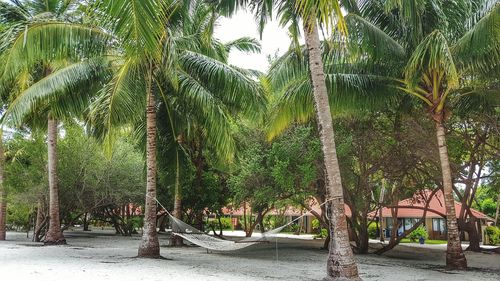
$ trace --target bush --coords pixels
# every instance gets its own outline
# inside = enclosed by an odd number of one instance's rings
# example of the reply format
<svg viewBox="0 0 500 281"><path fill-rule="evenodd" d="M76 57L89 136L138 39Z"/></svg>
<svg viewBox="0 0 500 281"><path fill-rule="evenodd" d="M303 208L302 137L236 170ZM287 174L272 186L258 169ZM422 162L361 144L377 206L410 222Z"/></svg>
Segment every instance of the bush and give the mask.
<svg viewBox="0 0 500 281"><path fill-rule="evenodd" d="M500 243L500 228L495 226L489 226L485 228L485 233L488 238L488 241L489 245L499 245Z"/></svg>
<svg viewBox="0 0 500 281"><path fill-rule="evenodd" d="M313 231L318 231L319 233L320 229L320 223L318 219L313 219L312 222L311 221Z"/></svg>
<svg viewBox="0 0 500 281"><path fill-rule="evenodd" d="M375 223L372 223L368 225L368 234L369 238L374 239L376 239L378 235L379 225Z"/></svg>
<svg viewBox="0 0 500 281"><path fill-rule="evenodd" d="M315 232L316 233L314 237L315 238L326 238L328 235L328 230L324 228L322 228L318 219L313 219L311 223L312 223L312 228L314 233Z"/></svg>
<svg viewBox="0 0 500 281"><path fill-rule="evenodd" d="M29 227L30 223L30 213L31 211L29 206L24 204L15 203L7 204L7 226L6 226L8 230L22 231L26 231Z"/></svg>
<svg viewBox="0 0 500 281"><path fill-rule="evenodd" d="M222 230L233 230L233 226L231 220L231 218L225 218L225 217L220 219L222 226ZM206 224L206 229L212 230L212 228L216 230L220 230L219 220L217 219L212 219L214 220L209 220L208 224Z"/></svg>
<svg viewBox="0 0 500 281"><path fill-rule="evenodd" d="M426 239L428 238L428 234L426 229L422 226L419 226L419 227L409 234L407 237L408 238L413 242L417 241L418 239L422 237L422 238Z"/></svg>

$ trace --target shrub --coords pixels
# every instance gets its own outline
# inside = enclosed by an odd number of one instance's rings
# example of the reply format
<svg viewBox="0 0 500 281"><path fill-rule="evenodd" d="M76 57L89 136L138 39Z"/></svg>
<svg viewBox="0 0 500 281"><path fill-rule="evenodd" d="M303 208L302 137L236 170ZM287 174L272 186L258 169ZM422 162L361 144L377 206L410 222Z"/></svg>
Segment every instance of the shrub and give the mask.
<svg viewBox="0 0 500 281"><path fill-rule="evenodd" d="M313 237L318 238L327 238L328 234L328 230L324 228L322 228L320 232Z"/></svg>
<svg viewBox="0 0 500 281"><path fill-rule="evenodd" d="M318 219L313 219L311 223L312 223L312 228L315 233L316 233L314 237L317 238L326 238L328 235L328 230L324 228L321 228L321 227L320 223Z"/></svg>
<svg viewBox="0 0 500 281"><path fill-rule="evenodd" d="M409 234L408 237L410 240L410 241L414 242L418 240L418 239L422 237L422 238L426 239L428 238L428 234L426 229L422 226L419 226L419 227Z"/></svg>
<svg viewBox="0 0 500 281"><path fill-rule="evenodd" d="M368 225L368 234L369 238L374 239L376 239L378 234L378 228L379 228L378 224L374 223L372 223Z"/></svg>
<svg viewBox="0 0 500 281"><path fill-rule="evenodd" d="M488 238L489 245L499 245L500 243L500 228L495 226L489 226L485 228L485 233Z"/></svg>
<svg viewBox="0 0 500 281"><path fill-rule="evenodd" d="M319 233L320 229L320 223L318 219L313 219L312 222L311 221L313 231L318 231Z"/></svg>
<svg viewBox="0 0 500 281"><path fill-rule="evenodd" d="M233 228L232 221L231 223L231 218L226 218L224 217L220 219L222 226L222 230L232 230ZM208 224L206 224L206 229L210 229L211 230L212 228L216 230L220 230L219 220L217 219L212 219L214 220L209 220Z"/></svg>
<svg viewBox="0 0 500 281"><path fill-rule="evenodd" d="M12 203L7 205L7 221L8 225L6 226L8 230L25 231L29 228L30 222L30 208L28 205L17 203Z"/></svg>

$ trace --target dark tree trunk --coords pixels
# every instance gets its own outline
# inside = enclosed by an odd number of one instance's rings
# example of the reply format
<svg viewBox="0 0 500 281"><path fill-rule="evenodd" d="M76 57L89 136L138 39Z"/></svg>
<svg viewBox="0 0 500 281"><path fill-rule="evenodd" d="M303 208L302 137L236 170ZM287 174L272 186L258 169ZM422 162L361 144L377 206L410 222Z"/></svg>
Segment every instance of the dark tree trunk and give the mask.
<svg viewBox="0 0 500 281"><path fill-rule="evenodd" d="M37 208L36 220L35 221L34 234L33 241L36 242L40 242L40 233L43 227L44 222L44 218L42 198L38 199Z"/></svg>
<svg viewBox="0 0 500 281"><path fill-rule="evenodd" d="M467 232L469 239L469 245L466 250L477 252L481 252L480 242L480 238L479 233L477 228L479 220L475 218L471 218L471 220L467 222L462 221L464 220L459 220L460 229L463 231ZM480 222L479 224L479 230L480 228Z"/></svg>
<svg viewBox="0 0 500 281"><path fill-rule="evenodd" d="M168 219L167 214L162 214L158 219L158 232L160 233L164 233L166 232L166 228L168 221Z"/></svg>
<svg viewBox="0 0 500 281"><path fill-rule="evenodd" d="M366 223L362 223L358 232L357 249L357 253L360 254L367 254L369 249L369 244L368 227Z"/></svg>
<svg viewBox="0 0 500 281"><path fill-rule="evenodd" d="M500 193L497 198L497 205L495 215L495 220L494 225L497 226L498 226L498 222L500 210Z"/></svg>
<svg viewBox="0 0 500 281"><path fill-rule="evenodd" d="M48 167L49 189L49 227L44 242L45 245L54 245L67 244L61 229L59 210L59 196L57 172L57 152L58 122L49 115L48 122L48 132L47 136L48 148Z"/></svg>
<svg viewBox="0 0 500 281"><path fill-rule="evenodd" d="M446 264L449 269L467 269L467 261L462 249L459 234L455 206L455 201L453 197L453 187L451 171L445 135L445 129L442 122L435 122L436 126L436 133L443 180L443 190L447 221L447 233L448 239L446 259Z"/></svg>
<svg viewBox="0 0 500 281"><path fill-rule="evenodd" d="M84 212L83 219L83 231L90 231L89 226L89 214L87 211L85 214Z"/></svg>
<svg viewBox="0 0 500 281"><path fill-rule="evenodd" d="M173 216L178 219L182 221L182 199L181 195L180 174L180 164L179 151L180 150L176 149L176 169L175 188L174 203L174 207ZM176 235L171 235L170 242L170 246L178 247L184 245L183 240L183 238Z"/></svg>
<svg viewBox="0 0 500 281"><path fill-rule="evenodd" d="M345 215L343 191L342 186L339 165L336 152L332 119L324 73L322 58L322 51L318 31L316 24L312 26L307 25L308 21L304 21L304 28L305 40L308 51L310 72L313 88L314 100L324 160L327 200L331 200L328 204L331 211L329 218L330 218L329 230L331 238L327 263L327 276L324 280L334 280L338 279L353 280L360 280L357 265L349 242L347 224Z"/></svg>
<svg viewBox="0 0 500 281"><path fill-rule="evenodd" d="M149 86L147 100L146 116L147 128L147 145L146 149L147 175L146 196L144 212L144 224L142 240L138 250L138 256L146 258L160 258L160 249L156 225L157 210L156 205L156 109L154 97L151 87L152 73L149 73Z"/></svg>
<svg viewBox="0 0 500 281"><path fill-rule="evenodd" d="M245 233L246 237L251 237L255 229L255 227L261 223L265 214L267 213L267 209L265 212L259 211L255 220L253 223L251 221L249 228L245 230Z"/></svg>

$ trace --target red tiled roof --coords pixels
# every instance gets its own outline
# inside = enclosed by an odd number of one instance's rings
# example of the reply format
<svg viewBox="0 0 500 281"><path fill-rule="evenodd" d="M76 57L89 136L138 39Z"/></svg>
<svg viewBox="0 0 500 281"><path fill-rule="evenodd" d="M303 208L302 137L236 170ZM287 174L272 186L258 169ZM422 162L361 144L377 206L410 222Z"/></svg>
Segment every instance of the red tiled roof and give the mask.
<svg viewBox="0 0 500 281"><path fill-rule="evenodd" d="M398 205L399 207L397 217L400 218L419 218L423 216L425 203L432 193L432 190L423 190L425 191L415 193L413 197L399 201ZM429 203L429 208L426 215L427 218L442 218L446 213L444 202L444 197L442 191L437 191ZM229 215L242 216L245 208L241 207L236 209L229 207L224 207L222 211L224 215ZM307 210L302 210L292 207L288 207L284 213L285 216L300 216L307 212ZM477 218L492 221L494 220L483 213L471 208L472 214ZM319 214L321 214L321 209L317 201L313 199L309 203L311 208ZM384 207L382 210L382 217L392 217L391 208ZM460 214L461 206L462 206L460 202L455 202L455 207L457 218ZM346 216L351 217L352 215L351 210L348 205L344 204ZM284 215L275 209L273 209L266 214L270 215ZM379 213L374 211L368 214L369 217L378 217ZM313 214L307 214L311 216Z"/></svg>
<svg viewBox="0 0 500 281"><path fill-rule="evenodd" d="M244 208L240 207L236 209L231 207L224 207L222 210L224 215L243 216ZM306 213L308 209L303 209L303 210L289 206L284 213L285 216L300 216ZM316 200L313 199L309 201L309 205L313 211L317 212L318 214L322 214L321 208ZM283 210L279 211L275 209L271 209L266 215L283 215L282 211ZM344 204L345 209L347 217L351 217L351 211L348 205ZM249 210L249 205L247 205L247 213ZM307 215L313 216L313 214L309 214Z"/></svg>
<svg viewBox="0 0 500 281"><path fill-rule="evenodd" d="M402 200L398 202L398 206L402 206L402 208L398 208L397 218L418 218L423 216L425 204L432 192L431 190L424 190L424 191L415 193L413 197ZM435 193L429 204L429 208L426 215L427 218L441 218L446 214L443 192L440 190ZM483 213L471 208L472 214L477 218L493 221L494 220ZM382 217L392 217L391 208L384 207L382 210ZM455 201L455 208L457 217L459 216L462 205L461 203ZM378 217L379 213L373 212L369 213L369 217Z"/></svg>

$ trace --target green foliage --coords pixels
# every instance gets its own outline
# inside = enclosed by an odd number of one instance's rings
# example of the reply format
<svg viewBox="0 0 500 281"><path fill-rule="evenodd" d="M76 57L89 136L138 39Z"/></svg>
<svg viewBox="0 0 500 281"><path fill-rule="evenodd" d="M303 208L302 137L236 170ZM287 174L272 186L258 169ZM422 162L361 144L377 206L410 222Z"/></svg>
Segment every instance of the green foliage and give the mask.
<svg viewBox="0 0 500 281"><path fill-rule="evenodd" d="M368 225L368 235L370 239L376 239L379 231L379 225L376 223L374 222Z"/></svg>
<svg viewBox="0 0 500 281"><path fill-rule="evenodd" d="M487 198L481 202L480 206L480 210L484 213L492 217L494 217L496 210L497 204L494 200L493 198Z"/></svg>
<svg viewBox="0 0 500 281"><path fill-rule="evenodd" d="M220 218L220 221L222 225L222 229L219 223L219 219L211 219L206 223L205 228L207 230L213 230L211 229L219 230L233 230L233 226L232 223L231 218L222 217L224 218Z"/></svg>
<svg viewBox="0 0 500 281"><path fill-rule="evenodd" d="M313 219L311 223L312 229L316 231L319 230L319 229L321 225L319 220L315 218L316 219Z"/></svg>
<svg viewBox="0 0 500 281"><path fill-rule="evenodd" d="M427 239L428 237L428 233L425 227L421 226L420 226L413 231L407 236L412 242L419 240L421 238Z"/></svg>
<svg viewBox="0 0 500 281"><path fill-rule="evenodd" d="M492 184L498 184L497 181L498 179L495 177L493 177L490 185L479 186L476 192L475 200L473 203L472 207L477 209L489 216L493 218L495 217L496 211L498 194L497 187Z"/></svg>
<svg viewBox="0 0 500 281"><path fill-rule="evenodd" d="M25 202L19 201L15 202L12 202L7 205L8 209L7 210L7 228L13 230L19 231L19 230L23 231L27 230L30 224L31 206Z"/></svg>
<svg viewBox="0 0 500 281"><path fill-rule="evenodd" d="M144 184L144 175L142 155L136 151L132 145L123 140L118 142L110 159L105 156L101 146L93 139L86 135L82 127L75 124L67 124L64 128L65 135L58 142L58 170L60 205L60 211L63 221L68 222L83 212L92 212L104 206L115 205L120 205L131 202L137 205L143 204L143 193L141 188ZM48 191L46 169L47 148L43 136L35 134L27 135L17 133L12 138L6 141L6 185L9 190L9 208L16 217L22 217L26 209L32 209L40 199L43 205L47 205Z"/></svg>
<svg viewBox="0 0 500 281"><path fill-rule="evenodd" d="M491 245L500 245L500 228L496 226L487 226L485 230L485 234L488 238L490 246Z"/></svg>
<svg viewBox="0 0 500 281"><path fill-rule="evenodd" d="M323 239L327 237L328 235L328 229L322 228L321 229L321 225L318 219L313 219L311 223L312 224L312 228L315 233L315 238L319 238Z"/></svg>
<svg viewBox="0 0 500 281"><path fill-rule="evenodd" d="M238 159L238 170L229 178L228 182L235 195L234 199L235 203L250 202L254 211L263 211L277 204L276 202L301 204L314 193L314 184L320 173L321 169L319 164L320 154L320 144L311 127L307 126L298 126L289 129L286 133L274 140L272 144L267 142L263 132L258 130L248 131L241 131L240 140L241 147ZM285 198L291 202L284 202Z"/></svg>

